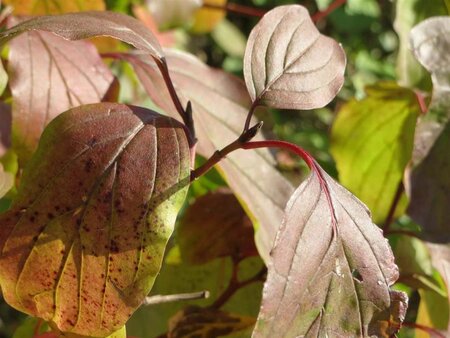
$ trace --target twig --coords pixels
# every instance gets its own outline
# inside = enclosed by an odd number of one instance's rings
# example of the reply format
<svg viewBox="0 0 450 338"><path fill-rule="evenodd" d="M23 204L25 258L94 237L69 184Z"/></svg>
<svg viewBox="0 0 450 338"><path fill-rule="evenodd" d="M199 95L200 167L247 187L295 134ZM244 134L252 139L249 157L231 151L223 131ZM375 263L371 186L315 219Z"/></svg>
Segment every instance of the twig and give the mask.
<svg viewBox="0 0 450 338"><path fill-rule="evenodd" d="M394 220L396 210L399 202L400 202L402 195L404 191L404 186L402 181L400 181L397 187L397 189L392 202L387 216L385 222L383 226L383 232L387 233L388 232L391 225Z"/></svg>
<svg viewBox="0 0 450 338"><path fill-rule="evenodd" d="M205 299L209 298L210 294L209 291L199 291L201 292L187 293L171 295L158 295L146 297L143 303L143 305L152 305L171 302L182 301L192 300Z"/></svg>
<svg viewBox="0 0 450 338"><path fill-rule="evenodd" d="M322 19L326 17L335 10L341 6L346 3L346 0L336 0L328 6L325 10L317 12L311 17L312 21L316 23Z"/></svg>
<svg viewBox="0 0 450 338"><path fill-rule="evenodd" d="M255 8L254 7L246 6L234 3L229 3L222 5L213 4L206 2L203 5L204 8L226 11L226 12L255 17L261 17L265 15L266 11Z"/></svg>
<svg viewBox="0 0 450 338"><path fill-rule="evenodd" d="M402 325L402 326L411 328L423 331L429 334L432 338L434 334L435 337L444 338L446 337L440 332L436 329L423 325L415 323L405 322Z"/></svg>

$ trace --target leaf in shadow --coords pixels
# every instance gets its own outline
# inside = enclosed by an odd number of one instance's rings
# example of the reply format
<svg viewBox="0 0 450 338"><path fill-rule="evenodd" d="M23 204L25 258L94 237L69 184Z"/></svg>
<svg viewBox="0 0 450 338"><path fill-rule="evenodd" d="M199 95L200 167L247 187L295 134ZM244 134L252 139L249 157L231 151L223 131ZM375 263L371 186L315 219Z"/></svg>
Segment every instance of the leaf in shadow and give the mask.
<svg viewBox="0 0 450 338"><path fill-rule="evenodd" d="M366 88L367 96L364 100L353 100L342 106L333 125L331 136L331 152L336 161L340 182L366 204L372 212L374 221L379 224L385 221L395 196L399 184L402 180L405 169L412 156L415 126L420 110L415 94L412 90L400 87L392 82L382 82ZM403 214L406 208L406 202L404 198L396 209L398 215Z"/></svg>
<svg viewBox="0 0 450 338"><path fill-rule="evenodd" d="M253 317L243 316L229 313L218 310L190 306L175 314L175 316L170 319L168 337L173 338L217 337L223 337L233 333L236 333L253 327L255 320Z"/></svg>
<svg viewBox="0 0 450 338"><path fill-rule="evenodd" d="M36 32L27 32L10 42L9 60L10 86L14 102L13 107L13 145L23 164L29 159L36 148L43 130L48 123L59 114L73 107L85 104L100 102L108 92L113 82L114 77L109 69L102 61L95 47L90 43L83 41L70 42L49 32Z"/></svg>
<svg viewBox="0 0 450 338"><path fill-rule="evenodd" d="M334 40L323 35L318 31L305 8L299 5L279 6L266 14L251 32L247 45L244 61L244 73L247 87L253 102L275 108L290 109L310 109L322 107L329 103L336 95L343 85L346 60L345 54L341 46Z"/></svg>
<svg viewBox="0 0 450 338"><path fill-rule="evenodd" d="M0 215L0 282L4 298L12 306L21 311L44 319L62 331L91 336L106 336L123 326L148 293L160 268L166 244L173 230L175 219L186 193L190 170L189 149L184 128L174 120L146 109L111 103L101 103L74 108L62 114L52 121L43 134L37 151L24 172L18 195L9 211Z"/></svg>
<svg viewBox="0 0 450 338"><path fill-rule="evenodd" d="M391 249L379 229L372 221L368 210L360 201L326 174L319 166L300 186L291 198L286 209L284 219L271 255L268 277L264 287L262 306L253 337L304 337L340 336L344 337L365 336L389 337L399 330L407 308L407 298L405 294L391 291L390 286L398 279L398 272Z"/></svg>
<svg viewBox="0 0 450 338"><path fill-rule="evenodd" d="M250 220L232 192L226 189L220 189L214 192L209 193L196 199L194 203L189 207L180 222L178 229L179 244L182 257L192 264L202 264L220 257L225 257L230 256L238 261L248 256L258 255L254 242L254 229Z"/></svg>
<svg viewBox="0 0 450 338"><path fill-rule="evenodd" d="M11 106L4 103L0 101L0 157L2 157L9 148L11 143L11 127L12 123Z"/></svg>
<svg viewBox="0 0 450 338"><path fill-rule="evenodd" d="M207 159L218 149L237 139L241 133L250 104L250 99L241 80L227 73L209 67L190 54L171 50L165 50L172 80L179 96L184 104L191 100L198 139L198 152ZM257 229L256 236L256 242L259 253L263 258L267 258L277 231L276 224L280 223L285 205L294 188L278 171L275 167L275 161L267 148L251 152L235 151L220 162L217 167L248 212ZM178 118L177 114L164 83L160 77L155 63L149 62L138 55L123 55L122 57L132 64L145 89L154 102L172 117ZM262 140L263 136L257 136L254 140Z"/></svg>
<svg viewBox="0 0 450 338"><path fill-rule="evenodd" d="M427 241L441 243L450 242L450 235L448 229L450 222L450 217L447 209L450 204L450 178L448 174L450 167L450 156L448 156L448 150L450 146L450 126L449 122L450 114L450 61L447 56L450 50L450 19L446 17L435 17L424 21L411 30L411 46L416 57L425 68L431 72L433 84L433 94L429 109L426 115L419 120L415 135L413 160L406 177L405 184L411 201L408 210L409 215L424 228L422 234Z"/></svg>

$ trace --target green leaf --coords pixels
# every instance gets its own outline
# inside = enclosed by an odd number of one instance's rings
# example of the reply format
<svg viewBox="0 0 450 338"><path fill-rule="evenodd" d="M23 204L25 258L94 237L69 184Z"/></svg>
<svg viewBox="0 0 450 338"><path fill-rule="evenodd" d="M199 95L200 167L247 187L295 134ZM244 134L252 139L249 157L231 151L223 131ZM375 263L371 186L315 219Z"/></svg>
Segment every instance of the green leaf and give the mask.
<svg viewBox="0 0 450 338"><path fill-rule="evenodd" d="M397 74L400 85L408 87L419 87L422 89L429 89L430 85L429 74L419 64L412 54L410 47L410 31L415 25L427 18L433 16L450 14L450 0L396 0L396 15L394 27L399 37L400 45L397 60Z"/></svg>
<svg viewBox="0 0 450 338"><path fill-rule="evenodd" d="M432 291L424 290L419 290L421 300L419 306L416 323L419 324L435 328L439 330L447 330L449 322L449 303L448 298L442 296Z"/></svg>
<svg viewBox="0 0 450 338"><path fill-rule="evenodd" d="M0 162L0 198L1 198L6 195L9 190L14 186L14 175L10 173L5 171L2 164Z"/></svg>
<svg viewBox="0 0 450 338"><path fill-rule="evenodd" d="M331 140L331 152L336 160L340 182L365 203L372 212L375 223L382 223L387 216L398 186L402 179L405 168L411 157L412 153L415 126L420 110L415 94L410 90L402 88L391 82L383 82L367 88L367 98L360 101L352 100L341 108L332 129ZM406 206L404 200L397 209L397 214L401 214Z"/></svg>
<svg viewBox="0 0 450 338"><path fill-rule="evenodd" d="M0 217L0 283L5 300L18 310L43 319L64 332L92 336L107 336L123 326L151 289L160 268L166 244L173 230L175 219L185 197L189 179L190 153L184 128L174 120L146 109L110 103L81 106L65 112L52 121L44 132L38 149L24 172L18 194L11 208Z"/></svg>
<svg viewBox="0 0 450 338"><path fill-rule="evenodd" d="M1 60L0 61L0 94L1 96L6 88L8 81L8 76L3 66L3 64Z"/></svg>
<svg viewBox="0 0 450 338"><path fill-rule="evenodd" d="M239 28L229 21L227 20L222 20L215 28L211 33L211 35L217 44L229 55L235 57L243 58L244 56L247 40L245 36L239 29Z"/></svg>

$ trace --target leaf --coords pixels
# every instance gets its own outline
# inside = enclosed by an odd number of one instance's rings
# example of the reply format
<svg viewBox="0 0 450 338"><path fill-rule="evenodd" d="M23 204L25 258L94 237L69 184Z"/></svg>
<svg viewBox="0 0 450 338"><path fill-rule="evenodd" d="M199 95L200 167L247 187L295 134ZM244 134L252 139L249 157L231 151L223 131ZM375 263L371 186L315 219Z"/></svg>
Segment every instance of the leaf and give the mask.
<svg viewBox="0 0 450 338"><path fill-rule="evenodd" d="M239 79L222 71L210 68L191 55L177 51L165 50L172 80L183 103L192 102L193 112L198 140L198 152L207 159L216 151L239 137L246 118L250 101L244 85ZM277 231L276 224L280 223L285 205L293 189L290 183L276 170L273 158L267 149L250 152L238 151L232 153L219 163L217 167L241 202L253 221L256 229L256 242L259 253L266 260ZM155 64L136 56L127 55L123 58L132 64L145 89L154 102L172 117L179 118ZM255 140L261 140L262 136L257 136Z"/></svg>
<svg viewBox="0 0 450 338"><path fill-rule="evenodd" d="M310 109L322 107L329 103L336 95L343 85L346 60L345 54L341 46L335 41L321 34L314 25L307 10L299 5L279 6L266 14L251 32L247 45L244 61L244 74L247 87L253 102L266 105L274 108L291 109Z"/></svg>
<svg viewBox="0 0 450 338"><path fill-rule="evenodd" d="M359 200L338 184L316 165L315 171L299 187L289 201L285 212L285 216L272 251L268 277L264 287L262 305L253 337L323 337L327 336L340 337L364 337L368 336L389 337L399 329L407 308L407 295L388 289L398 279L398 272L391 249L377 226L373 224L368 210Z"/></svg>
<svg viewBox="0 0 450 338"><path fill-rule="evenodd" d="M411 87L419 87L422 89L429 89L429 76L423 68L418 64L411 51L410 46L410 33L412 28L417 24L427 18L432 16L449 14L450 4L449 0L396 0L396 15L394 23L394 27L399 37L399 51L397 57L397 75L400 85Z"/></svg>
<svg viewBox="0 0 450 338"><path fill-rule="evenodd" d="M102 101L113 83L114 77L109 69L102 61L95 47L90 43L83 41L70 42L51 33L35 31L23 34L10 42L9 61L10 85L14 103L12 115L13 131L13 146L23 163L27 162L36 148L43 130L48 123L59 114L75 106Z"/></svg>
<svg viewBox="0 0 450 338"><path fill-rule="evenodd" d="M182 255L190 264L202 264L217 258L230 256L238 260L248 256L258 255L253 239L254 233L253 227L251 221L245 213L238 201L231 192L224 189L221 189L215 192L210 193L196 199L194 203L189 207L182 219L178 228L179 244Z"/></svg>
<svg viewBox="0 0 450 338"><path fill-rule="evenodd" d="M246 46L247 40L245 35L240 31L238 27L231 22L225 19L216 25L214 29L211 33L211 35L214 40L228 55L242 59L244 57Z"/></svg>
<svg viewBox="0 0 450 338"><path fill-rule="evenodd" d="M190 265L185 263L184 257L180 257L178 247L174 247L168 254L158 277L152 290L152 294L172 294L208 290L210 294L209 299L168 303L151 306L143 306L138 309L127 324L128 334L138 337L156 337L168 331L168 320L188 305L203 306L210 306L225 289L231 277L232 263L230 258L219 258L202 265ZM256 317L260 303L262 283L253 283L240 289L224 306L221 310L244 316ZM252 276L260 270L263 263L258 257L250 257L241 262L239 266L239 279L243 280ZM175 240L179 238L177 233Z"/></svg>
<svg viewBox="0 0 450 338"><path fill-rule="evenodd" d="M10 305L23 312L42 318L63 332L92 336L105 336L122 327L150 290L161 265L166 243L172 232L176 216L185 196L189 179L189 148L183 127L174 120L145 109L110 103L83 106L69 110L52 121L42 136L39 147L23 175L18 195L9 211L0 215L0 282L4 298Z"/></svg>
<svg viewBox="0 0 450 338"><path fill-rule="evenodd" d="M1 198L6 195L6 194L14 185L14 177L11 173L7 172L5 172L2 164L0 162L0 198Z"/></svg>
<svg viewBox="0 0 450 338"><path fill-rule="evenodd" d="M8 76L3 66L3 64L1 60L0 61L0 94L1 96L6 88L8 81Z"/></svg>
<svg viewBox="0 0 450 338"><path fill-rule="evenodd" d="M178 26L183 26L188 23L192 22L195 11L202 6L203 0L174 0L170 1L164 0L146 0L147 5L152 15L156 22L161 28L165 29Z"/></svg>
<svg viewBox="0 0 450 338"><path fill-rule="evenodd" d="M340 182L366 204L372 212L375 223L382 223L386 219L398 186L402 179L404 171L412 155L415 124L420 111L414 92L390 82L383 82L367 88L367 98L360 101L352 100L341 108L332 128L331 141L331 152L336 161ZM405 200L397 207L397 215L402 214L406 207Z"/></svg>
<svg viewBox="0 0 450 338"><path fill-rule="evenodd" d="M14 7L14 15L34 15L57 14L86 11L105 11L105 5L103 0L85 0L77 1L55 0L4 0L3 3Z"/></svg>
<svg viewBox="0 0 450 338"><path fill-rule="evenodd" d="M11 141L11 126L12 122L11 111L11 106L4 103L0 101L0 157L4 155L9 148Z"/></svg>
<svg viewBox="0 0 450 338"><path fill-rule="evenodd" d="M419 290L420 302L416 322L418 324L423 325L434 328L440 330L447 330L449 323L449 304L448 299L434 292L426 290ZM424 338L429 337L429 335L417 334L416 337L420 337ZM450 332L450 330L442 334L445 338Z"/></svg>
<svg viewBox="0 0 450 338"><path fill-rule="evenodd" d="M450 242L448 227L450 220L447 210L450 200L450 180L447 173L450 167L450 160L448 154L448 148L450 144L450 92L449 88L450 64L446 57L450 47L450 40L447 35L450 31L450 22L448 18L439 17L429 19L418 25L411 32L411 44L415 55L418 59L432 75L433 87L433 95L427 115L420 120L416 130L414 149L413 162L405 180L408 192L411 200L407 213L419 224L423 227L423 237L428 241L441 243Z"/></svg>
<svg viewBox="0 0 450 338"><path fill-rule="evenodd" d="M251 317L246 317L224 312L219 310L209 309L204 309L197 307L188 307L177 313L174 317L170 319L168 337L172 338L217 337L227 336L229 334L244 330L254 325L255 319Z"/></svg>
<svg viewBox="0 0 450 338"><path fill-rule="evenodd" d="M210 8L201 8L194 13L194 19L193 24L191 28L191 32L199 34L204 33L209 33L225 18L226 14L226 10L221 10ZM203 3L211 5L221 6L225 6L228 0L204 0Z"/></svg>
<svg viewBox="0 0 450 338"><path fill-rule="evenodd" d="M130 16L113 12L88 11L86 12L47 16L41 16L21 23L7 30L0 33L0 44L3 44L18 35L28 31L38 30L49 31L69 40L78 40L100 36L109 36L127 43L138 49L146 52L156 59L161 60L164 56L161 48L155 36L146 28L144 24Z"/></svg>

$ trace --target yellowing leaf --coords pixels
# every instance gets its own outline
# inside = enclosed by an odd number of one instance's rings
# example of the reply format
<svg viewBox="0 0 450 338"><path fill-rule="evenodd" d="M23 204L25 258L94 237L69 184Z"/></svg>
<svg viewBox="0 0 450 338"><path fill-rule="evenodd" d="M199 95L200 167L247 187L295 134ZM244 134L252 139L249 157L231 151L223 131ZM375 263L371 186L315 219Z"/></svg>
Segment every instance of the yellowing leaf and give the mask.
<svg viewBox="0 0 450 338"><path fill-rule="evenodd" d="M23 312L42 318L63 332L98 337L104 337L121 328L148 294L159 271L167 242L173 230L175 219L185 197L190 173L190 154L185 131L175 120L145 109L110 103L85 105L65 112L52 121L43 134L37 151L24 172L18 195L10 209L0 216L0 283L4 298L10 305Z"/></svg>
<svg viewBox="0 0 450 338"><path fill-rule="evenodd" d="M89 11L93 10L98 11L105 11L105 5L103 0L79 0L75 1L71 0L5 0L2 2L6 5L10 5L14 7L14 15L35 15L58 14L73 12Z"/></svg>
<svg viewBox="0 0 450 338"><path fill-rule="evenodd" d="M207 8L201 8L195 12L194 17L194 21L191 30L194 33L207 33L213 30L218 23L226 16L226 10ZM225 6L228 0L204 0L204 3L214 5L221 6Z"/></svg>
<svg viewBox="0 0 450 338"><path fill-rule="evenodd" d="M386 82L367 88L368 97L360 101L352 100L341 108L332 129L331 142L331 152L336 160L340 182L366 204L372 212L375 223L383 223L387 216L398 186L402 179L405 168L412 155L415 124L420 111L414 92L400 87L393 83ZM397 210L399 215L406 206L404 200Z"/></svg>

